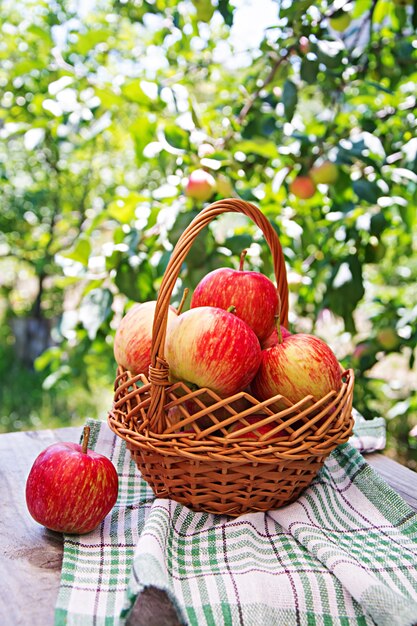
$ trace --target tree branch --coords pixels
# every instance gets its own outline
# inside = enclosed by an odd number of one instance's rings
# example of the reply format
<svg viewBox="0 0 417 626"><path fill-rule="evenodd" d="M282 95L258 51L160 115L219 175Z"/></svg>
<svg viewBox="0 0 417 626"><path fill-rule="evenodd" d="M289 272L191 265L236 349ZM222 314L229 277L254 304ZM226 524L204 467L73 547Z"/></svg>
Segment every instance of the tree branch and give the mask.
<svg viewBox="0 0 417 626"><path fill-rule="evenodd" d="M278 70L283 63L288 60L290 54L295 47L296 46L294 46L287 48L287 54L278 58L272 66L268 74L262 83L250 97L243 106L239 114L236 119L236 123L239 127L243 124L250 111L263 90L273 81ZM233 129L225 136L223 143L223 147L226 147L228 143L234 135L234 131Z"/></svg>

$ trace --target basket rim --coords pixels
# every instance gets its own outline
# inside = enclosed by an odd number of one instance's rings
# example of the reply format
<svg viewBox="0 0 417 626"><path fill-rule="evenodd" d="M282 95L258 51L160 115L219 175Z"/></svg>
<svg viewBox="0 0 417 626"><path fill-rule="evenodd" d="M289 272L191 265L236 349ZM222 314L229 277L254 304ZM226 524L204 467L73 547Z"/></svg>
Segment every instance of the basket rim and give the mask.
<svg viewBox="0 0 417 626"><path fill-rule="evenodd" d="M325 404L323 398L314 403L309 408L310 412L322 407L322 412L328 415L328 419L314 431L311 427L324 416L320 412L288 437L272 437L264 436L257 439L236 436L212 434L200 436L198 432L183 432L173 431L166 433L156 433L141 425L139 430L135 430L126 424L127 415L120 407L120 402L114 402L107 418L110 429L125 441L127 446L135 450L152 450L157 454L167 457L181 457L195 460L205 458L235 464L242 461L235 458L237 454L251 462L266 463L276 463L277 459L288 460L304 460L308 457L326 456L339 445L346 442L351 435L354 421L351 410L352 406L354 379L354 372L350 369L341 373L342 381L341 388L329 404ZM227 420L233 422L258 411L258 406L254 406L234 415ZM146 412L150 402L149 397L128 415L131 422L135 413ZM286 410L264 416L267 422L277 421ZM339 407L339 414L334 424L329 411L334 407ZM123 385L132 385L132 381L145 377L137 375ZM196 420L200 414L194 414L187 420L188 424ZM151 387L149 382L141 387L143 394ZM300 419L296 413L291 421L296 422ZM214 408L209 406L204 413L208 414ZM269 401L276 401L283 396L276 396ZM278 433L286 428L281 424ZM214 431L220 428L210 427Z"/></svg>

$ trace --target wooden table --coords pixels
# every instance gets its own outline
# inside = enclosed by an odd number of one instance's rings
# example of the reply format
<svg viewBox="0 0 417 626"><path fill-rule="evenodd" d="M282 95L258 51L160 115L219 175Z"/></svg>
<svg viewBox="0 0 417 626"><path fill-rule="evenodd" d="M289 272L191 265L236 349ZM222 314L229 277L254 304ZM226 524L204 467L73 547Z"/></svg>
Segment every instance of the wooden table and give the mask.
<svg viewBox="0 0 417 626"><path fill-rule="evenodd" d="M73 427L54 430L31 431L0 435L0 503L1 508L0 527L0 577L2 588L0 599L0 626L48 626L53 624L54 608L59 586L63 549L62 535L42 528L29 516L25 501L25 485L28 474L35 458L44 448L56 441L79 441L82 428ZM417 474L382 455L373 453L366 456L367 460L386 481L395 490L417 511ZM157 591L151 590L141 599L141 605L136 607L131 621L137 626L150 626L154 623L158 626L173 626L178 623L168 601L163 597L159 597Z"/></svg>

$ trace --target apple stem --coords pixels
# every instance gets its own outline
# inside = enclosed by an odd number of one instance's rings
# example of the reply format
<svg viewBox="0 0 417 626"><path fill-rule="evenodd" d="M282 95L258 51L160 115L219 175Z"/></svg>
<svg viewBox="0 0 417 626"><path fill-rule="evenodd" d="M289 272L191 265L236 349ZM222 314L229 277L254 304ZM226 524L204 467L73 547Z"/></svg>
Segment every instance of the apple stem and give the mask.
<svg viewBox="0 0 417 626"><path fill-rule="evenodd" d="M281 343L283 342L280 320L280 316L279 314L275 316L275 322L278 338L278 342Z"/></svg>
<svg viewBox="0 0 417 626"><path fill-rule="evenodd" d="M245 249L241 252L240 257L239 271L243 271L245 257L246 257L248 251L249 250Z"/></svg>
<svg viewBox="0 0 417 626"><path fill-rule="evenodd" d="M82 447L82 452L85 454L87 454L89 438L90 434L90 427L88 426L84 426L83 432Z"/></svg>
<svg viewBox="0 0 417 626"><path fill-rule="evenodd" d="M230 305L227 309L228 312L235 313L236 309L237 308L233 305Z"/></svg>
<svg viewBox="0 0 417 626"><path fill-rule="evenodd" d="M189 292L189 288L185 288L183 293L182 298L178 307L177 311L177 315L180 315L181 313L186 300Z"/></svg>

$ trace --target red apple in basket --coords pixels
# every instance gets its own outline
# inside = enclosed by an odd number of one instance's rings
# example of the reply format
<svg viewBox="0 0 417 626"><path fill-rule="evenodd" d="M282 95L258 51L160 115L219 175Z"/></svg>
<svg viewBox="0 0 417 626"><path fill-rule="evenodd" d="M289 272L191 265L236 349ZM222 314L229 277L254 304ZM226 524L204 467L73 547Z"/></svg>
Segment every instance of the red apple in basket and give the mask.
<svg viewBox="0 0 417 626"><path fill-rule="evenodd" d="M116 362L135 375L140 374L148 375L149 366L151 362L151 354L152 332L156 301L150 301L133 305L122 319L116 331L114 342L114 354ZM171 306L168 310L167 333L169 331L172 321L177 315L174 308Z"/></svg>
<svg viewBox="0 0 417 626"><path fill-rule="evenodd" d="M29 512L36 521L51 530L72 534L84 534L94 530L112 509L117 499L118 491L118 477L115 467L107 457L87 448L89 432L89 427L85 427L82 445L70 442L61 442L50 445L37 457L29 473L26 485L26 501Z"/></svg>
<svg viewBox="0 0 417 626"><path fill-rule="evenodd" d="M259 369L251 385L251 389L256 397L261 400L265 400L279 394L284 396L294 404L310 394L316 402L333 390L340 390L342 383L342 372L338 360L328 345L320 339L312 335L300 333L283 338L282 342L272 347L262 351L262 357Z"/></svg>
<svg viewBox="0 0 417 626"><path fill-rule="evenodd" d="M175 319L167 336L165 356L169 365L171 379L193 383L201 388L206 387L217 393L222 397L227 397L245 388L253 378L259 366L261 355L261 351L258 339L250 327L233 313L216 307L204 306L186 311Z"/></svg>
<svg viewBox="0 0 417 626"><path fill-rule="evenodd" d="M243 270L244 257L248 251L244 250L241 255L239 270L228 268L219 268L206 275L198 284L191 299L191 308L210 306L226 309L232 304L235 308L235 314L250 326L262 343L273 331L275 324L275 317L278 311L279 301L276 286L266 276L259 272Z"/></svg>
<svg viewBox="0 0 417 626"><path fill-rule="evenodd" d="M273 422L256 427L257 423L265 419L268 416L259 414L254 414L241 419L233 424L229 432L234 433L250 425L256 426L253 430L237 435L236 438L247 438L257 440L262 436L270 432L278 426L278 422ZM283 429L271 437L266 437L265 441L271 438L289 436L290 433L285 429Z"/></svg>

